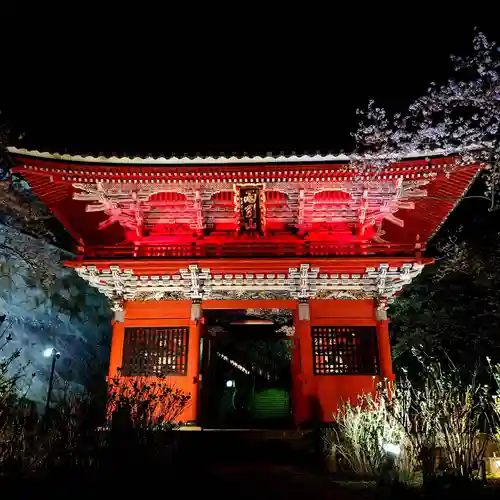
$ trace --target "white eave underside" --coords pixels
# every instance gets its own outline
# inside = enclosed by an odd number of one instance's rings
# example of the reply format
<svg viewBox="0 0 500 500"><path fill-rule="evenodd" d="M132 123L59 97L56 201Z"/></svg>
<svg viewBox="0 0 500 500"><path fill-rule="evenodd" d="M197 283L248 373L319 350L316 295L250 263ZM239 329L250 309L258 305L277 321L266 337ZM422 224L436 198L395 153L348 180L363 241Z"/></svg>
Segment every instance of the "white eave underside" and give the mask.
<svg viewBox="0 0 500 500"><path fill-rule="evenodd" d="M110 164L147 165L179 165L194 164L198 165L203 164L254 164L299 163L310 163L347 162L351 159L348 155L340 154L341 155L328 154L280 156L236 156L226 157L222 156L218 157L143 157L88 156L64 154L36 151L10 146L7 148L10 154L32 156L30 157L52 160L87 163ZM438 150L431 151L417 151L411 154L406 155L404 159L413 159L449 155L450 151Z"/></svg>

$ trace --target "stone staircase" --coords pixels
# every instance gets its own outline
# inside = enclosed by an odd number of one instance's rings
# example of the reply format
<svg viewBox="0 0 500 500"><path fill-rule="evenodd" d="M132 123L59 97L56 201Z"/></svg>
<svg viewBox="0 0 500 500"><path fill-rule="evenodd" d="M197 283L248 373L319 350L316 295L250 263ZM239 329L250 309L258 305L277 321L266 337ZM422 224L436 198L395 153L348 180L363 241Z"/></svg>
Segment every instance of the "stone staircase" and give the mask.
<svg viewBox="0 0 500 500"><path fill-rule="evenodd" d="M205 469L207 468L256 464L278 465L282 466L304 464L310 462L312 457L311 445L312 441L310 433L296 430L202 430L189 432L180 432L178 453L177 458L178 465Z"/></svg>

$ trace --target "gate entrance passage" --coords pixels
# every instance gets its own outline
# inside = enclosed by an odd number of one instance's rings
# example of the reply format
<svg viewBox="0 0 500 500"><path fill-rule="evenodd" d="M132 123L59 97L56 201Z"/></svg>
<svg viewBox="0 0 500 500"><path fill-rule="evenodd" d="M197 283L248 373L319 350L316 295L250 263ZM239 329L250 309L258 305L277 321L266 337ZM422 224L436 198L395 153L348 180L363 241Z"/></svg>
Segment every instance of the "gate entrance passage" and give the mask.
<svg viewBox="0 0 500 500"><path fill-rule="evenodd" d="M217 428L284 428L292 425L291 391L292 387L291 360L294 328L293 323L293 311L289 309L261 309L250 308L238 310L221 310L207 311L204 316L205 324L202 345L200 388L200 417L204 427Z"/></svg>

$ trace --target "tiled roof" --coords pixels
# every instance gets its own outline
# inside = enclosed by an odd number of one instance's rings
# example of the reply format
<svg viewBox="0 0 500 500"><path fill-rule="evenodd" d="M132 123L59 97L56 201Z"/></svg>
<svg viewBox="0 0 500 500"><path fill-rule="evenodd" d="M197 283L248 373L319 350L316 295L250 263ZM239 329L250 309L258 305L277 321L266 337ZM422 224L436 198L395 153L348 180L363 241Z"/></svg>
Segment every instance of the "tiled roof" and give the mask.
<svg viewBox="0 0 500 500"><path fill-rule="evenodd" d="M110 156L74 155L35 151L9 146L8 151L14 155L20 155L49 160L55 160L82 163L105 164L140 165L158 166L163 165L200 165L235 164L310 163L349 162L350 156L343 154L322 153L297 155L275 155L271 154L264 156L186 156L180 157L174 156L146 157ZM444 152L440 150L432 151L418 151L406 157L407 160L428 157L441 156Z"/></svg>

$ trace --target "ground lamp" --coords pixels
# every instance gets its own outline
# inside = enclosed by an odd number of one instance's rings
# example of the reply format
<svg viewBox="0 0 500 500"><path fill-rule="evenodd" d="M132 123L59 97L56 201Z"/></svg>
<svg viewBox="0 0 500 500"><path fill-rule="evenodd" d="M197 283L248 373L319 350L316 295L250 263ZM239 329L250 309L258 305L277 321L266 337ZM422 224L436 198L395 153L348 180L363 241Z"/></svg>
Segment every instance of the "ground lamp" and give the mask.
<svg viewBox="0 0 500 500"><path fill-rule="evenodd" d="M386 442L388 443L383 443L383 448L387 455L391 456L391 458L394 458L400 455L401 450L399 445L397 444L390 443Z"/></svg>
<svg viewBox="0 0 500 500"><path fill-rule="evenodd" d="M379 480L379 485L389 485L397 482L397 477L395 473L395 464L396 458L401 454L401 448L399 444L387 442L381 443L383 449L385 453L385 459L382 463L381 472Z"/></svg>
<svg viewBox="0 0 500 500"><path fill-rule="evenodd" d="M48 389L46 406L45 413L47 416L49 409L51 396L53 385L54 374L55 370L56 360L60 357L60 353L56 349L52 348L48 348L43 352L44 357L52 357L52 363Z"/></svg>

